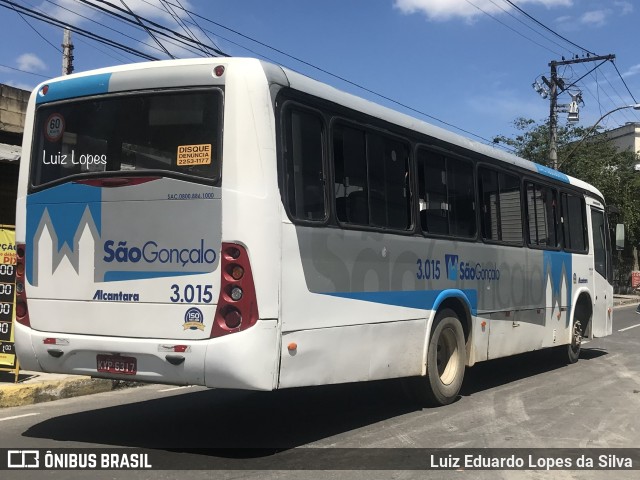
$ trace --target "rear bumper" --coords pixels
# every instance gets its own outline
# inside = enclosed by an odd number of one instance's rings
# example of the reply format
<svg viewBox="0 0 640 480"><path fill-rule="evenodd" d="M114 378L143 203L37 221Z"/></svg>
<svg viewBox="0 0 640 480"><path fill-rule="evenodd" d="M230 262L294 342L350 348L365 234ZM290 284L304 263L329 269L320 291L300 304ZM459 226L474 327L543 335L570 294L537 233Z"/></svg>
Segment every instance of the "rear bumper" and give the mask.
<svg viewBox="0 0 640 480"><path fill-rule="evenodd" d="M273 390L277 384L278 335L277 320L259 320L256 325L244 331L212 339L202 340L130 338L81 335L37 331L16 322L15 329L16 349L21 368L29 370L69 374L86 375L103 378L181 385L203 385L214 388L230 388L260 390ZM137 358L137 373L133 375L100 373L96 370L98 354L116 354ZM178 365L168 362L167 355L184 356L184 361ZM63 344L44 344L44 338L64 339ZM174 345L187 345L187 351L180 353L171 351Z"/></svg>

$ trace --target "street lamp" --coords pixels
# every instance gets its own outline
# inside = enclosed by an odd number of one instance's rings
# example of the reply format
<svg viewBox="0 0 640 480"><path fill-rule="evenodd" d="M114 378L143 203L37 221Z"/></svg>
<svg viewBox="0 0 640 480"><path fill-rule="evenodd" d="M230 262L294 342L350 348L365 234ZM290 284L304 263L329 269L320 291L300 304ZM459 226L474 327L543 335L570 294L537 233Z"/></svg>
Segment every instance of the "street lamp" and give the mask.
<svg viewBox="0 0 640 480"><path fill-rule="evenodd" d="M564 158L563 162L569 159L576 151L579 147L589 136L596 128L599 123L606 117L611 114L623 109L632 108L635 110L640 110L640 103L636 103L636 104L620 106L602 115L594 124L588 131L577 143L572 151Z"/></svg>

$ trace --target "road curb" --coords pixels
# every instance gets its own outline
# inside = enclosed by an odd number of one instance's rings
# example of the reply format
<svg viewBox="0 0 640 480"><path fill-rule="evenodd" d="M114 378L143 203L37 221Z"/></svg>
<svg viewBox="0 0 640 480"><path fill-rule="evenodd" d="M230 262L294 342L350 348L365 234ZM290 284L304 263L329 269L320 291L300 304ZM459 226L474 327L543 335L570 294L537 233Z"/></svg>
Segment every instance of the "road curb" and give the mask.
<svg viewBox="0 0 640 480"><path fill-rule="evenodd" d="M22 406L97 393L112 391L117 383L111 380L101 379L94 379L84 376L65 379L45 381L31 384L20 384L0 386L0 408Z"/></svg>
<svg viewBox="0 0 640 480"><path fill-rule="evenodd" d="M623 307L631 305L636 305L639 303L639 299L624 299L626 300L622 300L614 302L614 309L619 307Z"/></svg>

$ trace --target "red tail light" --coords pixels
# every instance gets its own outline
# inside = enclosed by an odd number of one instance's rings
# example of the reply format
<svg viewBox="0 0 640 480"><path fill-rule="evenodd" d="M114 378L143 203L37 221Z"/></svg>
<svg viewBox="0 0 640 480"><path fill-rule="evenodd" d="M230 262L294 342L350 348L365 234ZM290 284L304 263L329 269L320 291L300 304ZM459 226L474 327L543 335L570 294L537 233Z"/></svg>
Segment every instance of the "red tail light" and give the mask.
<svg viewBox="0 0 640 480"><path fill-rule="evenodd" d="M221 257L221 288L211 334L212 338L244 330L252 326L257 322L258 316L257 300L249 258L246 249L239 244L223 243Z"/></svg>
<svg viewBox="0 0 640 480"><path fill-rule="evenodd" d="M17 243L16 248L17 258L15 283L16 287L16 302L15 309L17 322L30 328L29 312L28 312L26 291L25 284L25 243Z"/></svg>

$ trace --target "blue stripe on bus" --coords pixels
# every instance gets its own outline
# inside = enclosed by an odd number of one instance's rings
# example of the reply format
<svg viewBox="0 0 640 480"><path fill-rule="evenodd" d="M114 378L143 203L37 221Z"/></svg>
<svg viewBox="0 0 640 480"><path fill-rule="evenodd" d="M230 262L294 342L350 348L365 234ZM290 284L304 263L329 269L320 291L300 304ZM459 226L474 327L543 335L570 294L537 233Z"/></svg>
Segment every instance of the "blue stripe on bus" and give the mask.
<svg viewBox="0 0 640 480"><path fill-rule="evenodd" d="M45 95L37 94L35 103L39 104L72 98L93 95L108 93L109 89L109 83L112 73L105 73L61 80L59 81L48 83L48 91Z"/></svg>
<svg viewBox="0 0 640 480"><path fill-rule="evenodd" d="M536 163L537 172L539 173L557 180L561 181L565 183L570 183L569 177L563 173L548 167Z"/></svg>
<svg viewBox="0 0 640 480"><path fill-rule="evenodd" d="M435 308L447 298L460 298L467 304L473 315L477 315L478 297L477 290L473 289L460 290L458 289L447 289L444 290L391 291L365 292L329 292L321 294L341 298L364 301L375 303L427 310L431 310Z"/></svg>

